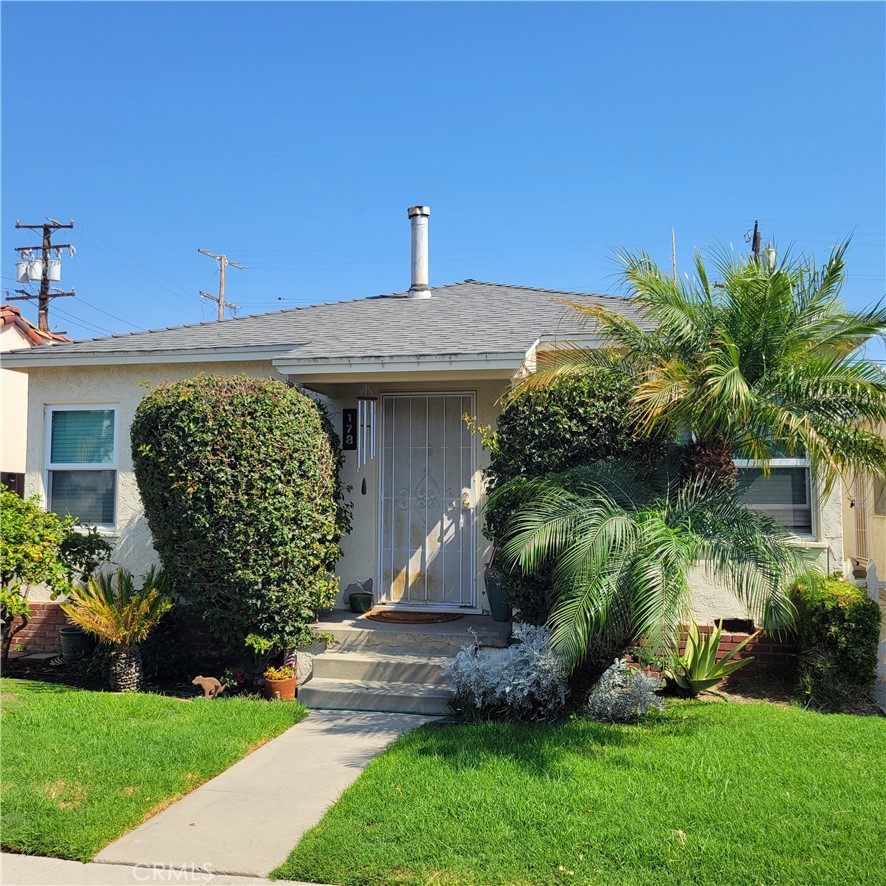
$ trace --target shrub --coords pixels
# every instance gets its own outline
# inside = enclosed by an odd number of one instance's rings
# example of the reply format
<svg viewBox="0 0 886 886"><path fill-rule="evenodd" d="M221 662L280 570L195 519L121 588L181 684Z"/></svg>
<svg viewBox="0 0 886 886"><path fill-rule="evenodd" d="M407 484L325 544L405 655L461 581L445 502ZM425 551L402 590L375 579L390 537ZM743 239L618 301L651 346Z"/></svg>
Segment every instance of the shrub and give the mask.
<svg viewBox="0 0 886 886"><path fill-rule="evenodd" d="M518 477L536 478L598 461L623 462L627 469L644 476L651 472L663 451L663 443L636 435L629 412L629 403L636 383L631 376L613 366L602 366L577 376L560 379L549 388L529 391L507 406L499 416L496 433L483 437L491 456L486 473L489 494ZM504 576L506 590L523 620L536 624L545 623L553 602L549 566L544 566L528 577L510 573ZM494 506L488 506L484 514L486 535L499 547L518 502L503 496Z"/></svg>
<svg viewBox="0 0 886 886"><path fill-rule="evenodd" d="M1 649L3 662L7 660L13 637L27 625L29 618L28 595L32 586L45 584L54 599L71 591L75 578L86 579L99 562L106 561L110 555L110 545L93 530L83 534L78 531L79 522L72 516L61 517L42 508L40 498L35 495L26 501L5 487L0 487L0 617L3 631Z"/></svg>
<svg viewBox="0 0 886 886"><path fill-rule="evenodd" d="M489 717L506 717L527 720L547 720L556 718L563 712L567 698L567 667L549 648L549 634L544 628L519 623L514 629L515 643L504 650L483 651L476 646L467 647L457 654L444 668L444 674L451 679L456 696L455 707L465 714Z"/></svg>
<svg viewBox="0 0 886 886"><path fill-rule="evenodd" d="M586 715L592 719L608 722L626 723L635 721L643 717L653 708L660 710L664 707L662 699L654 693L659 686L659 680L629 667L625 659L616 659L613 665L606 670L595 685L588 698L585 710Z"/></svg>
<svg viewBox="0 0 886 886"><path fill-rule="evenodd" d="M141 402L132 425L132 448L136 477L156 549L176 588L206 620L215 636L233 651L243 651L245 638L252 633L289 648L310 640L310 624L318 610L331 605L338 587L333 569L339 554L338 540L348 527L348 514L342 505L338 474L340 455L334 433L319 404L281 381L248 377L203 376L186 381L157 386Z"/></svg>
<svg viewBox="0 0 886 886"><path fill-rule="evenodd" d="M880 625L880 607L865 595L865 591L835 575L813 584L797 584L791 594L798 611L798 635L799 644L798 677L801 690L818 706L838 709L852 703L859 693L867 690L875 677Z"/></svg>

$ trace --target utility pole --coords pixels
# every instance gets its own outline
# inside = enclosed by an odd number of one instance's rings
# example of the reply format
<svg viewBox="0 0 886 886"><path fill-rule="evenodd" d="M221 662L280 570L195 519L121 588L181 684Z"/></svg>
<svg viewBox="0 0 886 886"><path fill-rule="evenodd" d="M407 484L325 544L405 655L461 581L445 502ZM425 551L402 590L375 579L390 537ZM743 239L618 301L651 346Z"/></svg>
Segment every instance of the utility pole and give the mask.
<svg viewBox="0 0 886 886"><path fill-rule="evenodd" d="M57 251L67 248L73 256L75 248L70 244L52 244L51 239L54 232L61 229L71 229L75 226L73 220L68 224L63 224L53 219L48 219L45 223L38 225L22 225L17 219L15 229L42 230L42 247L15 247L15 250L23 254L29 254L38 249L42 251L42 268L40 278L40 292L36 295L26 290L16 290L19 296L11 296L9 300L38 300L38 327L40 331L49 332L49 303L52 298L61 297L75 297L75 292L51 291L50 284L50 252L53 248Z"/></svg>
<svg viewBox="0 0 886 886"><path fill-rule="evenodd" d="M232 261L228 260L225 254L216 255L199 247L197 251L216 260L218 264L220 273L219 288L219 293L217 297L201 290L199 294L203 297L216 302L218 305L218 321L225 319L225 309L227 308L233 311L239 310L238 306L231 303L225 303L225 276L226 266L230 266L238 269L248 269L248 268Z"/></svg>

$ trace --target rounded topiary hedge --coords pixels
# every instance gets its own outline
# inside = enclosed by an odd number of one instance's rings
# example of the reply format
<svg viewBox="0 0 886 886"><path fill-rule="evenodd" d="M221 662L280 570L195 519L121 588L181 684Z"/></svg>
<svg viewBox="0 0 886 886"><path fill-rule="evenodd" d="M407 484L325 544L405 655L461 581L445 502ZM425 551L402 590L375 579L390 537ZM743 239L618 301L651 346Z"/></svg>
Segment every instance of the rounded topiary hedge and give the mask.
<svg viewBox="0 0 886 886"><path fill-rule="evenodd" d="M234 651L241 651L250 633L289 649L308 640L315 611L331 605L338 586L333 570L340 552L338 544L348 517L340 502L338 442L321 407L312 399L280 381L243 376L202 376L186 381L162 384L151 390L138 407L130 432L135 473L156 550L177 591L193 603L216 637Z"/></svg>
<svg viewBox="0 0 886 886"><path fill-rule="evenodd" d="M507 406L498 418L496 433L489 439L490 463L486 471L489 493L517 477L539 477L599 461L623 462L626 469L644 475L650 473L658 463L664 450L663 441L638 436L630 412L630 401L635 391L636 379L615 367L601 366L576 375L562 377L546 388L529 391ZM544 625L553 603L550 570L544 567L531 577L513 573L503 576L508 594L524 620ZM484 514L486 535L497 544L504 535L513 510L513 503L501 497L495 506L488 506Z"/></svg>

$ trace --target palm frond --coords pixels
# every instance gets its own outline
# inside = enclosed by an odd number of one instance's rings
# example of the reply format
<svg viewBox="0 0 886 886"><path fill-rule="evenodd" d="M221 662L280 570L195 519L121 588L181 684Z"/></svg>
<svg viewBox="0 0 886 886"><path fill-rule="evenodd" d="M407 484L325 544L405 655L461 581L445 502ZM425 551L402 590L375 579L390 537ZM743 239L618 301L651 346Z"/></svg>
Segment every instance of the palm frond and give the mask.
<svg viewBox="0 0 886 886"><path fill-rule="evenodd" d="M101 640L125 649L135 646L146 637L172 605L170 594L171 587L167 574L153 567L145 577L141 591L134 588L132 576L127 570L120 568L112 573L100 573L90 578L85 586L75 588L71 593L71 602L62 604L62 609L74 623Z"/></svg>

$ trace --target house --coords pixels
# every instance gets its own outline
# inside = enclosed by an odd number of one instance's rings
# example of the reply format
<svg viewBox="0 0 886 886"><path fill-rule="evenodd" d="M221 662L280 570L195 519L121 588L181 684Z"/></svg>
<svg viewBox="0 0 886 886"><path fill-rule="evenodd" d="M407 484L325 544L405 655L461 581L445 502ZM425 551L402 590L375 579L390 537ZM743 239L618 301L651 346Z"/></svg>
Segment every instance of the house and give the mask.
<svg viewBox="0 0 886 886"><path fill-rule="evenodd" d="M0 372L0 400L2 407L0 414L0 425L2 429L0 440L0 481L17 492L22 492L26 455L28 379L26 375L3 368ZM64 336L42 331L23 316L18 308L4 303L0 308L0 353L5 354L16 351L38 347L51 342L67 342L71 340Z"/></svg>
<svg viewBox="0 0 886 886"><path fill-rule="evenodd" d="M343 481L353 487L353 531L342 541L343 555L338 566L341 588L372 578L377 601L401 608L450 609L481 616L490 612L482 574L491 550L481 531L485 453L462 419L469 414L484 424L495 424L500 398L514 377L533 369L538 353L579 338L588 347L595 341L568 316L561 299L603 303L642 324L631 301L607 295L571 293L470 280L429 288L426 207L410 208L412 273L408 291L239 318L47 346L8 357L7 367L26 373L30 381L26 493L39 493L52 509L71 512L98 526L115 544L115 562L141 573L155 557L133 474L128 429L147 385L188 378L203 372L252 374L291 381L325 398L334 422L357 448L346 451ZM802 460L773 464L773 478L753 483L754 503L779 516L834 569L843 566L842 487L824 498ZM740 604L697 571L695 607L698 620L748 617Z"/></svg>

